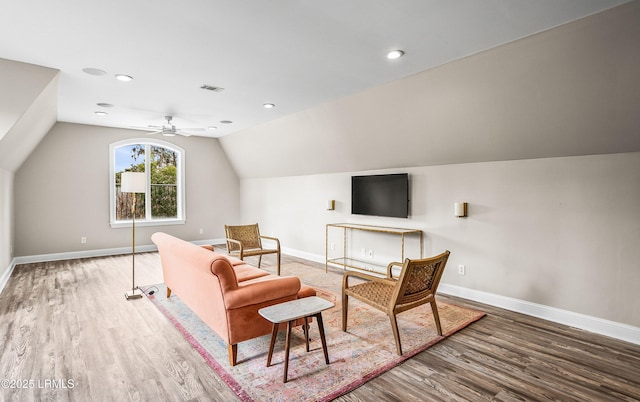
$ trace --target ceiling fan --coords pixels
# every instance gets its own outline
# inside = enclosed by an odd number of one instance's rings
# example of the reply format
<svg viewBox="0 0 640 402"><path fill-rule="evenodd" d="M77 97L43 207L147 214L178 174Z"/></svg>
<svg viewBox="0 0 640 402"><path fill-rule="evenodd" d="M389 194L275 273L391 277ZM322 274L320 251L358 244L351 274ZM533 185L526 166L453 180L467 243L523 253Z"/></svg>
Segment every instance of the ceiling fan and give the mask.
<svg viewBox="0 0 640 402"><path fill-rule="evenodd" d="M148 133L148 135L161 134L164 136L175 136L176 134L184 136L188 136L192 135L186 131L201 131L205 129L201 128L185 128L179 129L175 127L172 123L173 116L165 116L166 121L167 119L167 124L163 124L162 126L149 126L149 128L155 129L155 131Z"/></svg>

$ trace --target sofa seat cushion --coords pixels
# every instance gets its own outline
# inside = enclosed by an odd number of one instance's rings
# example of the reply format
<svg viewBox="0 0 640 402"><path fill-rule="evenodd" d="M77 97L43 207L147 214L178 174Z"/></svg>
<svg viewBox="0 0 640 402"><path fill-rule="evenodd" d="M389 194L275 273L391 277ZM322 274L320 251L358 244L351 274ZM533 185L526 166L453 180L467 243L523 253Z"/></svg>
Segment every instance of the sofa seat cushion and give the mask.
<svg viewBox="0 0 640 402"><path fill-rule="evenodd" d="M245 261L241 260L238 258L228 255L227 256L227 257L233 266L235 266L247 264Z"/></svg>
<svg viewBox="0 0 640 402"><path fill-rule="evenodd" d="M301 284L301 287L298 293L298 299L306 297L315 296L316 296L316 291L314 288L307 285Z"/></svg>
<svg viewBox="0 0 640 402"><path fill-rule="evenodd" d="M243 263L232 267L235 272L238 283L246 281L251 280L269 275L269 273L265 271L247 264Z"/></svg>

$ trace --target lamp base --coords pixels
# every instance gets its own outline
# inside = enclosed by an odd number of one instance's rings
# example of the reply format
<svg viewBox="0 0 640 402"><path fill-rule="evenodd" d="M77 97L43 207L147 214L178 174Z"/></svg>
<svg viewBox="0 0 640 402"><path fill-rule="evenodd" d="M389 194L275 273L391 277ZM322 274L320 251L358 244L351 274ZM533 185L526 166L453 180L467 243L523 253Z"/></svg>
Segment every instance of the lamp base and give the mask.
<svg viewBox="0 0 640 402"><path fill-rule="evenodd" d="M128 300L141 298L143 295L142 291L140 289L136 288L135 289L128 291L125 294L125 298Z"/></svg>

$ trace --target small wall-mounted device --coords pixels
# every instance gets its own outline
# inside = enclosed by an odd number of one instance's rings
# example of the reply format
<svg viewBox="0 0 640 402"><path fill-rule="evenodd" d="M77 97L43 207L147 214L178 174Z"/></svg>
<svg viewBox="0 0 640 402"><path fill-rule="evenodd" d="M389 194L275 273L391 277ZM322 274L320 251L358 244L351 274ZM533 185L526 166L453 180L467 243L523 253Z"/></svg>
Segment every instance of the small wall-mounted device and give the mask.
<svg viewBox="0 0 640 402"><path fill-rule="evenodd" d="M326 203L326 209L329 210L335 210L335 200L327 200Z"/></svg>
<svg viewBox="0 0 640 402"><path fill-rule="evenodd" d="M468 204L465 202L458 202L454 204L454 213L457 218L467 217Z"/></svg>

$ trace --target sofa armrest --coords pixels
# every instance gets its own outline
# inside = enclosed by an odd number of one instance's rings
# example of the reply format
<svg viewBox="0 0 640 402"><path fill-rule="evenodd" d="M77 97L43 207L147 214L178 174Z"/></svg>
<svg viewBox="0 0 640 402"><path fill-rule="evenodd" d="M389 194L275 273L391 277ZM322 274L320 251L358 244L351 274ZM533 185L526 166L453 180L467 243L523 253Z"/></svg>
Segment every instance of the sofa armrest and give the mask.
<svg viewBox="0 0 640 402"><path fill-rule="evenodd" d="M250 305L259 304L274 300L290 297L296 298L301 286L299 278L291 276L289 277L279 277L265 277L239 284L237 289L228 291L224 293L225 304L227 309L234 309L244 307Z"/></svg>

